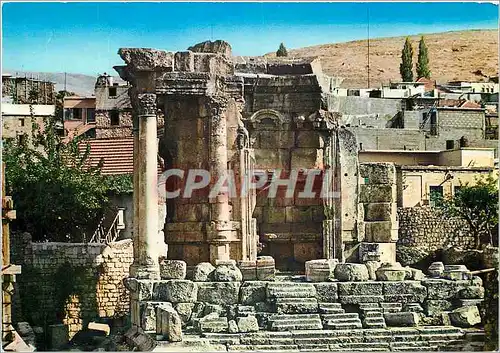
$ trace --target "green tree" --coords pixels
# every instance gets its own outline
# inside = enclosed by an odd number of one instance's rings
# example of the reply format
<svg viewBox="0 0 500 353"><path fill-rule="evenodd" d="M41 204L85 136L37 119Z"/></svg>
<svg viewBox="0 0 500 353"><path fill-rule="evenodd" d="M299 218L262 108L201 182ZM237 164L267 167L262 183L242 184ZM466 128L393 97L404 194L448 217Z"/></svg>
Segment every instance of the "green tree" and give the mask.
<svg viewBox="0 0 500 353"><path fill-rule="evenodd" d="M413 82L413 66L412 62L413 56L413 48L411 43L409 37L407 37L403 48L401 57L402 61L400 65L400 71L401 77L403 82Z"/></svg>
<svg viewBox="0 0 500 353"><path fill-rule="evenodd" d="M429 79L431 75L431 72L429 68L429 65L428 50L424 40L424 37L422 36L419 43L419 49L417 67L416 65L417 78L425 78Z"/></svg>
<svg viewBox="0 0 500 353"><path fill-rule="evenodd" d="M6 185L8 192L13 198L17 212L17 219L13 225L15 229L30 232L36 241L58 241L77 242L89 240L109 203L107 193L110 186L100 171L102 163L93 168L89 162L90 145L83 152L79 147L80 137L65 144L60 136L56 132L56 117L45 118L43 129L33 123L32 134L22 144L14 140L6 141L4 147L4 161L6 165Z"/></svg>
<svg viewBox="0 0 500 353"><path fill-rule="evenodd" d="M467 183L460 183L460 188L453 196L436 198L436 205L444 211L445 215L452 217L457 217L465 220L475 238L476 248L480 248L484 245L492 245L498 243L498 203L499 199L498 188L498 179L495 179L491 174L483 178L477 178L474 186Z"/></svg>
<svg viewBox="0 0 500 353"><path fill-rule="evenodd" d="M286 48L284 44L285 43L281 43L278 50L277 49L276 56L279 57L287 57L288 55L287 49Z"/></svg>

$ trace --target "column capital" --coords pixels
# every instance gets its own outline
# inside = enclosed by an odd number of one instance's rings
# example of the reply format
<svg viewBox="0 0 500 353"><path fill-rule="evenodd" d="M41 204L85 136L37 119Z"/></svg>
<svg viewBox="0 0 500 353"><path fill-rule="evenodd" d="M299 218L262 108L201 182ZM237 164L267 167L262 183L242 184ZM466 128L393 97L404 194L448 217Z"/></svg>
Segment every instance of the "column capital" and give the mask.
<svg viewBox="0 0 500 353"><path fill-rule="evenodd" d="M156 116L157 109L156 100L156 94L152 93L139 93L141 94L137 94L137 112L139 116L144 115L152 115Z"/></svg>

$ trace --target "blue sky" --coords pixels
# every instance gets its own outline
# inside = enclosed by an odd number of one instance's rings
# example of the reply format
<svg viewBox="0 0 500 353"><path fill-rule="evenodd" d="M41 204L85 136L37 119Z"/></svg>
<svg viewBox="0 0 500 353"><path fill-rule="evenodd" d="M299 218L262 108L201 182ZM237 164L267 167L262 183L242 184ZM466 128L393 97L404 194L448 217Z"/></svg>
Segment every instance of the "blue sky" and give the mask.
<svg viewBox="0 0 500 353"><path fill-rule="evenodd" d="M359 3L177 3L127 3L123 2L97 3L2 3L2 64L3 68L32 71L84 73L94 75L100 72L112 71L112 65L123 64L117 54L119 47L151 47L175 51L184 50L190 45L209 39L224 39L231 43L234 55L260 55L277 49L280 42L284 42L287 48L293 48L360 39L365 39L367 34L367 7L370 14L370 34L371 38L467 29L498 28L498 6L490 3Z"/></svg>

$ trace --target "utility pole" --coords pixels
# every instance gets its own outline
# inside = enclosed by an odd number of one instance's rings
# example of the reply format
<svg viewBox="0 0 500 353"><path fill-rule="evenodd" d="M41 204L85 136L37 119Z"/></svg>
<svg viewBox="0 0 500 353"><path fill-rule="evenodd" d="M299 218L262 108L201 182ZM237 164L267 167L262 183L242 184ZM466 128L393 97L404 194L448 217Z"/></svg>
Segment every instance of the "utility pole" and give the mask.
<svg viewBox="0 0 500 353"><path fill-rule="evenodd" d="M370 88L370 28L369 9L369 3L367 3L367 50L368 48L367 59L368 63L367 70L367 83L368 87L366 88Z"/></svg>

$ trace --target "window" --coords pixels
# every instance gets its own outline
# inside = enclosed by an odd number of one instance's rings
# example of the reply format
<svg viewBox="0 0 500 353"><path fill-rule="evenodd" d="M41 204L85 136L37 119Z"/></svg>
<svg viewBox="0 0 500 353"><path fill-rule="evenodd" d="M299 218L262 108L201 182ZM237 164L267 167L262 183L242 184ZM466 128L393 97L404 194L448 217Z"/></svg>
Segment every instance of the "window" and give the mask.
<svg viewBox="0 0 500 353"><path fill-rule="evenodd" d="M447 150L454 149L454 140L446 140L446 148Z"/></svg>
<svg viewBox="0 0 500 353"><path fill-rule="evenodd" d="M117 93L117 88L115 87L110 87L108 88L109 96L110 97L116 97Z"/></svg>
<svg viewBox="0 0 500 353"><path fill-rule="evenodd" d="M443 196L443 187L441 186L430 186L429 189L429 194L430 204L431 206L435 206L437 200L441 199Z"/></svg>
<svg viewBox="0 0 500 353"><path fill-rule="evenodd" d="M18 135L18 143L21 145L25 144L26 140L26 135L22 134L20 135Z"/></svg>
<svg viewBox="0 0 500 353"><path fill-rule="evenodd" d="M25 125L25 119L24 118L20 118L19 121L21 127L24 127Z"/></svg>
<svg viewBox="0 0 500 353"><path fill-rule="evenodd" d="M119 113L117 110L112 110L110 113L110 125L113 126L118 126L120 124Z"/></svg>
<svg viewBox="0 0 500 353"><path fill-rule="evenodd" d="M82 109L80 108L74 108L70 110L72 111L70 119L75 120L82 120Z"/></svg>
<svg viewBox="0 0 500 353"><path fill-rule="evenodd" d="M93 108L87 108L86 111L86 119L87 123L95 123L95 109Z"/></svg>

